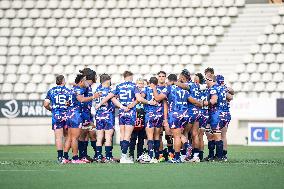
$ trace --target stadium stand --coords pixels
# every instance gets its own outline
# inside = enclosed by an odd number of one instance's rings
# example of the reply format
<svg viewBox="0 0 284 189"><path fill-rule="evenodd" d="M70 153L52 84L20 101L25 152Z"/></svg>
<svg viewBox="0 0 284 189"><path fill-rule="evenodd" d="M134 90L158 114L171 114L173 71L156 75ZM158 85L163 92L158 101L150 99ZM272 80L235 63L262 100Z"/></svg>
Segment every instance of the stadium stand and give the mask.
<svg viewBox="0 0 284 189"><path fill-rule="evenodd" d="M100 74L106 72L112 74L113 82L121 81L120 73L129 68L138 77L148 77L162 69L168 72L178 72L186 66L192 73L200 69L203 63L245 5L245 0L213 0L199 1L177 0L119 0L87 0L83 1L79 0L46 0L6 1L0 1L0 63L3 74L0 78L1 98L8 99L16 97L20 99L38 99L44 96L44 87L52 85L54 74L66 73L69 82L73 81L75 72L85 66L92 66Z"/></svg>

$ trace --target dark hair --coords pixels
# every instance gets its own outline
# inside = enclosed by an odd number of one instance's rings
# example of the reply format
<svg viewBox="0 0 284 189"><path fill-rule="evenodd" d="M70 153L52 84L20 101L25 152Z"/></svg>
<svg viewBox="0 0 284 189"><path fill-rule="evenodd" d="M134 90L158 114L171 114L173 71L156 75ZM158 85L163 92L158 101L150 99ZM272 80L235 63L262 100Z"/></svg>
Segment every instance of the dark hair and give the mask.
<svg viewBox="0 0 284 189"><path fill-rule="evenodd" d="M83 70L79 70L80 73L82 73L82 75L86 76L86 79L89 80L93 80L91 81L96 82L96 72L89 68L84 68Z"/></svg>
<svg viewBox="0 0 284 189"><path fill-rule="evenodd" d="M102 74L101 76L100 74L100 83L102 83L108 80L112 80L111 79L110 75L106 74Z"/></svg>
<svg viewBox="0 0 284 189"><path fill-rule="evenodd" d="M64 77L63 75L60 75L56 76L56 83L57 85L61 85L63 83Z"/></svg>
<svg viewBox="0 0 284 189"><path fill-rule="evenodd" d="M164 71L160 71L156 74L158 75L160 74L164 74L166 77L166 72Z"/></svg>
<svg viewBox="0 0 284 189"><path fill-rule="evenodd" d="M75 83L78 84L85 76L82 74L78 74L75 79Z"/></svg>
<svg viewBox="0 0 284 189"><path fill-rule="evenodd" d="M183 69L181 73L181 75L183 75L187 80L191 81L191 78L190 73L187 69Z"/></svg>
<svg viewBox="0 0 284 189"><path fill-rule="evenodd" d="M177 80L177 76L175 74L171 74L167 77L169 81L171 81L176 82Z"/></svg>
<svg viewBox="0 0 284 189"><path fill-rule="evenodd" d="M207 68L206 68L204 72L205 74L208 73L214 74L214 69L209 67Z"/></svg>
<svg viewBox="0 0 284 189"><path fill-rule="evenodd" d="M152 83L156 85L158 84L158 79L155 77L151 77L149 81L149 85L150 84Z"/></svg>
<svg viewBox="0 0 284 189"><path fill-rule="evenodd" d="M125 78L133 75L133 73L129 71L125 71L123 74L124 79Z"/></svg>
<svg viewBox="0 0 284 189"><path fill-rule="evenodd" d="M205 80L203 75L201 74L203 73L198 73L194 74L199 78L200 85L201 84L205 83Z"/></svg>

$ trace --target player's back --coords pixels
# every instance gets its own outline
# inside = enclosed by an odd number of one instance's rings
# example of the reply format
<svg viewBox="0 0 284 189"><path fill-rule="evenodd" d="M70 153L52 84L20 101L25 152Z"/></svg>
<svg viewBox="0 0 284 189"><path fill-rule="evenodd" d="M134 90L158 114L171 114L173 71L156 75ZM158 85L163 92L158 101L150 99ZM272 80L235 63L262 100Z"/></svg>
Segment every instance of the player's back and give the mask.
<svg viewBox="0 0 284 189"><path fill-rule="evenodd" d="M145 111L148 112L163 112L163 105L162 100L161 102L157 102L157 104L156 105L152 105L146 104L145 107ZM145 94L145 99L148 101L150 101L154 99L153 93L153 89L149 87L146 87L143 93ZM162 88L157 87L157 90L160 95L161 91Z"/></svg>
<svg viewBox="0 0 284 189"><path fill-rule="evenodd" d="M122 105L126 106L132 103L136 99L135 96L136 93L139 93L139 91L136 86L135 83L128 81L122 83L117 85L115 89L115 90L111 91L114 92L112 93L118 96L118 98Z"/></svg>
<svg viewBox="0 0 284 189"><path fill-rule="evenodd" d="M74 86L70 91L70 97L71 103L70 108L73 109L80 110L81 112L82 108L82 103L77 100L77 96L80 95L84 95L85 91L85 88L80 87L78 86Z"/></svg>
<svg viewBox="0 0 284 189"><path fill-rule="evenodd" d="M92 103L92 101L90 101L82 103L82 107L83 111L91 111ZM89 97L93 96L92 89L92 87L90 86L86 88L85 87L84 96L85 97Z"/></svg>
<svg viewBox="0 0 284 189"><path fill-rule="evenodd" d="M163 91L167 90L168 96L169 107L169 111L176 111L174 112L184 111L188 109L188 103L189 93L188 91L181 88L175 85L166 86L168 87L163 90Z"/></svg>
<svg viewBox="0 0 284 189"><path fill-rule="evenodd" d="M227 100L226 95L228 91L228 90L226 86L221 85L217 88L219 89L218 95L218 98L217 105L220 110L225 111L229 111L230 105L229 107L229 102Z"/></svg>
<svg viewBox="0 0 284 189"><path fill-rule="evenodd" d="M95 92L100 93L101 93L101 96L94 101L98 104L103 100L101 99L105 98L111 91L111 87L104 87L101 85L99 85L95 91ZM115 107L111 100L110 100L101 106L100 107L97 111L97 112L112 113L114 112L115 108Z"/></svg>
<svg viewBox="0 0 284 189"><path fill-rule="evenodd" d="M201 90L200 91L200 100L203 101L208 101L209 99L208 100L209 94L209 89L205 88L207 89ZM208 106L203 106L202 109L208 109Z"/></svg>
<svg viewBox="0 0 284 189"><path fill-rule="evenodd" d="M67 107L66 102L68 101L70 93L70 91L67 87L63 86L58 86L54 87L48 91L47 97L51 102L52 112L59 112L66 111L67 109Z"/></svg>
<svg viewBox="0 0 284 189"><path fill-rule="evenodd" d="M190 96L196 99L196 100L200 100L201 98L200 89L200 85L196 83L192 82L190 84L190 88L189 93L190 91ZM190 109L197 108L195 105L189 102L188 104Z"/></svg>

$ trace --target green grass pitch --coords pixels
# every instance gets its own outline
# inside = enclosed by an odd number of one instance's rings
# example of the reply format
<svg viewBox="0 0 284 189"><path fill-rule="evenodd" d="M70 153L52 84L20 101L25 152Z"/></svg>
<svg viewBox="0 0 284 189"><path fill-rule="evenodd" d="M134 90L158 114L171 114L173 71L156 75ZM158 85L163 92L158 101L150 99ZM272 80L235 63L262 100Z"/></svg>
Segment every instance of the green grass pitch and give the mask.
<svg viewBox="0 0 284 189"><path fill-rule="evenodd" d="M104 188L108 189L115 188L131 188L138 189L157 188L162 189L169 188L173 189L188 188L202 189L207 188L229 189L234 188L257 188L270 188L274 189L279 188L284 188L284 147L258 147L230 146L229 151L229 161L224 163L212 162L193 164L170 164L166 163L152 164L86 164L76 165L72 164L64 165L60 165L55 162L56 155L54 146L0 146L0 188L3 189L15 188L19 189L44 188L62 188L66 189L75 188L79 189L88 188ZM119 156L118 146L116 146L114 154ZM94 155L90 150L89 154Z"/></svg>

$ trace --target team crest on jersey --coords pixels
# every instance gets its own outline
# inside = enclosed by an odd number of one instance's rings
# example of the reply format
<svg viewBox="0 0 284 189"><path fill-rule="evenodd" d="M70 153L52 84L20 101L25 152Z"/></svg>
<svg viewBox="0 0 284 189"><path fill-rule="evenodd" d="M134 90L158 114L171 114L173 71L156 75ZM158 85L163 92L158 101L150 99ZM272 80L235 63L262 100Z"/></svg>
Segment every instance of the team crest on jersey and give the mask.
<svg viewBox="0 0 284 189"><path fill-rule="evenodd" d="M210 93L211 95L216 94L216 90L211 90Z"/></svg>

